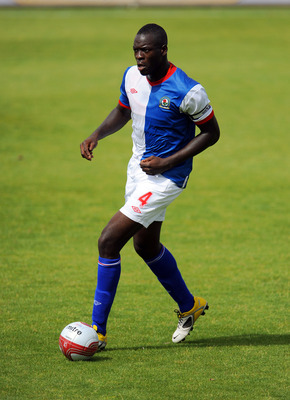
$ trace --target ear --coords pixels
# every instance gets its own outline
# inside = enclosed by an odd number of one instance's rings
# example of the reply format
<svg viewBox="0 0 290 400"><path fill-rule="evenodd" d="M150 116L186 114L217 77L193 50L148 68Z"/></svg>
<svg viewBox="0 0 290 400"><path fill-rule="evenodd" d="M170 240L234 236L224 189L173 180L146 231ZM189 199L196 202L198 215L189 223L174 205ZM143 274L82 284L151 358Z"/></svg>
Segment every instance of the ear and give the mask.
<svg viewBox="0 0 290 400"><path fill-rule="evenodd" d="M167 45L162 45L161 50L161 52L162 56L168 55L167 54L168 49Z"/></svg>

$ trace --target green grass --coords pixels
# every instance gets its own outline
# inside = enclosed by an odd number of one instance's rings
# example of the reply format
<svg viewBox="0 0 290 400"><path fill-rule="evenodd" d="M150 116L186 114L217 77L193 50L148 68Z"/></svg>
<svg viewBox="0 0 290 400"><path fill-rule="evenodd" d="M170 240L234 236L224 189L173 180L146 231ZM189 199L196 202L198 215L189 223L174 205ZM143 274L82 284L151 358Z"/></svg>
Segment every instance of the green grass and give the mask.
<svg viewBox="0 0 290 400"><path fill-rule="evenodd" d="M289 68L290 8L245 8L195 9L45 9L0 9L0 50L1 220L1 399L65 399L78 398L103 400L248 399L289 399L287 350L289 343L288 284L289 252ZM170 342L177 321L173 311L175 305L133 250L130 242L122 251L122 276L109 321L109 345L106 351L95 356L92 362L68 362L58 349L58 337L65 324L80 320L89 322L96 279L97 239L108 219L122 205L127 161L131 152L130 126L100 143L91 164L79 156L79 143L91 133L117 102L124 68L134 63L131 47L135 33L144 24L152 21L163 25L169 33L169 58L206 87L221 127L221 141L196 159L194 172L184 193L168 210L162 240L174 254L191 291L208 299L211 307L187 340L177 347Z"/></svg>

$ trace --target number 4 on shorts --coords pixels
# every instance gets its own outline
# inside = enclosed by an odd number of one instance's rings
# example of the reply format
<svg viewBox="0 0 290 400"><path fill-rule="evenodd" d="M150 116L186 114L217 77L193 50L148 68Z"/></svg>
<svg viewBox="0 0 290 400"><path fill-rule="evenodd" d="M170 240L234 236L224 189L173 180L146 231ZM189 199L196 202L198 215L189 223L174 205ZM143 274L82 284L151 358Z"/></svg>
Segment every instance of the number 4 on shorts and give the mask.
<svg viewBox="0 0 290 400"><path fill-rule="evenodd" d="M140 207L144 207L147 203L149 199L152 195L153 193L151 192L149 192L145 194L138 198L140 199L137 199L141 202Z"/></svg>

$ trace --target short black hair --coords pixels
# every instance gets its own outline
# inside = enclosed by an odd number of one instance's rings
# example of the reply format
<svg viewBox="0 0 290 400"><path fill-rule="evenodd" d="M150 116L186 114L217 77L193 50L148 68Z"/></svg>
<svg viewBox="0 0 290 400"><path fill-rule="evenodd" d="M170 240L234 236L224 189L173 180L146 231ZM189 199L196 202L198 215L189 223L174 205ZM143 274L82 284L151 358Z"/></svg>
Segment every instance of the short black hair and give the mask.
<svg viewBox="0 0 290 400"><path fill-rule="evenodd" d="M152 23L151 23L143 26L137 33L137 35L146 34L154 34L154 38L156 42L156 44L161 46L166 45L167 47L168 41L166 31L160 26L156 24Z"/></svg>

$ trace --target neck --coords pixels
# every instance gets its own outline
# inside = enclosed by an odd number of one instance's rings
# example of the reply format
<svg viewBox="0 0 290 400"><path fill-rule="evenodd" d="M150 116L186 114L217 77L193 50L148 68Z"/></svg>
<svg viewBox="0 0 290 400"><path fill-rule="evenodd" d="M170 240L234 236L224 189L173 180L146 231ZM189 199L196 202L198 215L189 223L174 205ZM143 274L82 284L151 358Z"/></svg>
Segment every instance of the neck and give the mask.
<svg viewBox="0 0 290 400"><path fill-rule="evenodd" d="M147 77L150 82L154 82L158 81L164 77L167 73L171 65L169 61L166 61L157 71L152 74L147 75Z"/></svg>

